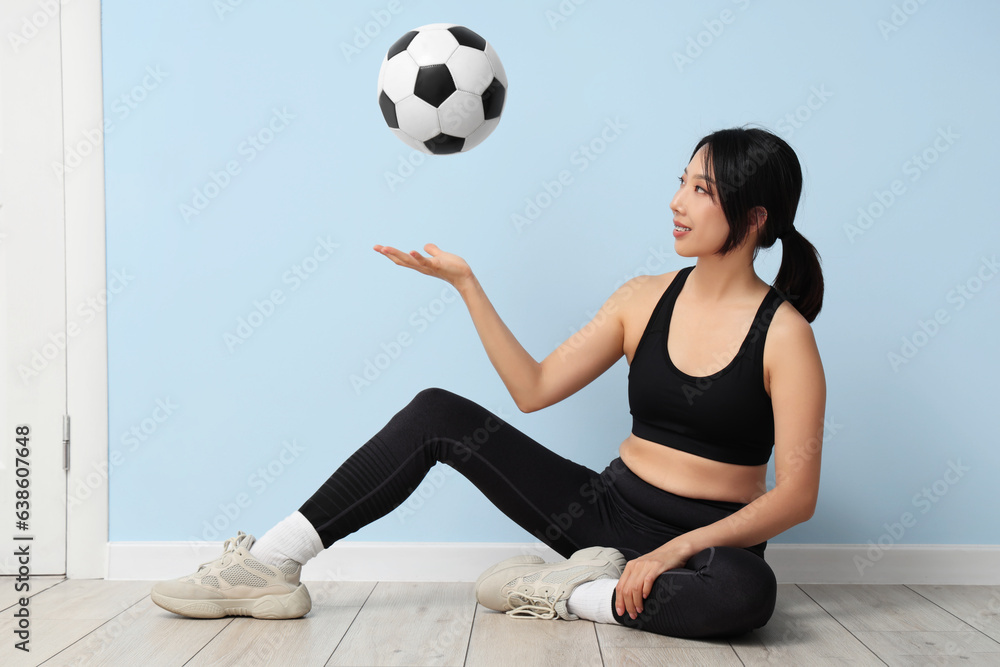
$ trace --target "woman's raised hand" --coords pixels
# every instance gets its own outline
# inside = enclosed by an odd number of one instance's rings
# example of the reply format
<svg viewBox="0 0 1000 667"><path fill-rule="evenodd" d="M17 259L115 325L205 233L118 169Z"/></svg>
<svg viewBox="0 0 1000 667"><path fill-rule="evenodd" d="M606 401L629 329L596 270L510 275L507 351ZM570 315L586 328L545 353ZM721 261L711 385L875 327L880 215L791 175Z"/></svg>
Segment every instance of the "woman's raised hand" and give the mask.
<svg viewBox="0 0 1000 667"><path fill-rule="evenodd" d="M374 250L386 256L398 265L411 268L421 273L439 278L456 287L473 277L472 271L464 259L454 254L443 251L434 244L428 243L423 248L431 257L425 257L415 250L407 254L397 249L388 246L374 245Z"/></svg>

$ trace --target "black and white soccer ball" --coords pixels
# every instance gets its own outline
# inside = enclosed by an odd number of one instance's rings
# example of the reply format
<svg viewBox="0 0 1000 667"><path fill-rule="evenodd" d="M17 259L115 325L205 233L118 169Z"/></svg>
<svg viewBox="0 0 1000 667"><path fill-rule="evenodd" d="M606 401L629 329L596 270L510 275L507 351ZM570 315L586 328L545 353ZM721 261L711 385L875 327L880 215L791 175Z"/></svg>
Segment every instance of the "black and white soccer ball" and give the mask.
<svg viewBox="0 0 1000 667"><path fill-rule="evenodd" d="M446 23L424 25L405 34L390 47L382 63L378 78L378 102L386 122L395 135L412 147L428 154L447 154L468 151L491 134L499 122L506 96L507 78L496 52L480 35L465 27Z"/></svg>

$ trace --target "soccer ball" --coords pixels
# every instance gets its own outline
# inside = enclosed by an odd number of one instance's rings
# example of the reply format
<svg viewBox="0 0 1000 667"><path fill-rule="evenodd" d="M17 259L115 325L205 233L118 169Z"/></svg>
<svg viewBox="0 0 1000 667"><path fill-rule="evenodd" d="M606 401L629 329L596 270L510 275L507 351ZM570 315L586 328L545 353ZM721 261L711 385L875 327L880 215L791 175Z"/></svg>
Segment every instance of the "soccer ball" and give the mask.
<svg viewBox="0 0 1000 667"><path fill-rule="evenodd" d="M468 151L491 134L499 122L506 96L507 78L497 54L486 40L468 28L448 23L440 23L422 26L405 34L390 47L382 63L378 78L378 102L386 122L394 134L409 146L428 154L447 154Z"/></svg>

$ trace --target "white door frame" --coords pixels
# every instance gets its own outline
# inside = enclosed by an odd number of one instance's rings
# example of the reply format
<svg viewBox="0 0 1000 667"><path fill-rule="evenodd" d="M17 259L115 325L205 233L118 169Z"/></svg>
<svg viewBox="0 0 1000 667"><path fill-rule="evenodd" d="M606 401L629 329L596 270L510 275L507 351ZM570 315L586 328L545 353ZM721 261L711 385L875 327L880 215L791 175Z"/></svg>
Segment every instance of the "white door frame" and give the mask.
<svg viewBox="0 0 1000 667"><path fill-rule="evenodd" d="M64 176L66 243L67 306L71 319L78 305L106 292L105 224L101 12L100 0L78 0L62 6L60 22L62 49L64 124L64 156L71 150L87 149L80 143L91 143L91 152L80 165ZM80 336L67 336L67 407L71 420L70 464L68 474L67 541L67 578L105 578L107 573L108 525L108 406L107 323L105 310L104 317L97 317ZM73 498L87 492L86 502L74 503ZM100 139L94 142L95 131L100 132Z"/></svg>
<svg viewBox="0 0 1000 667"><path fill-rule="evenodd" d="M0 130L3 134L0 180L4 237L0 241L3 266L3 330L0 334L5 371L2 381L2 442L0 481L2 514L10 517L10 543L0 556L0 573L63 574L66 570L66 474L64 464L64 418L66 407L66 320L65 229L63 184L50 165L59 163L62 150L62 57L58 22L32 0L7 0L1 5L4 42L0 60Z"/></svg>

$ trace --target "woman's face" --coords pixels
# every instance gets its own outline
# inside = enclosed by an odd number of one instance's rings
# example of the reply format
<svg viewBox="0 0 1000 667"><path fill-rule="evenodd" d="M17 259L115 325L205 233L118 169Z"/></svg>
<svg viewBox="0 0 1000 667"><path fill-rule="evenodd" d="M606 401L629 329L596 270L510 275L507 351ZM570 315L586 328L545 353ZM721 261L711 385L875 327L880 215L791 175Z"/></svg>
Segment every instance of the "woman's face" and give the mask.
<svg viewBox="0 0 1000 667"><path fill-rule="evenodd" d="M680 256L691 257L714 254L722 247L728 237L730 228L720 204L713 175L705 161L706 146L702 146L693 157L680 178L680 186L671 202L670 207L674 215L674 224L675 250ZM691 229L691 231L681 232L677 231L677 225Z"/></svg>

